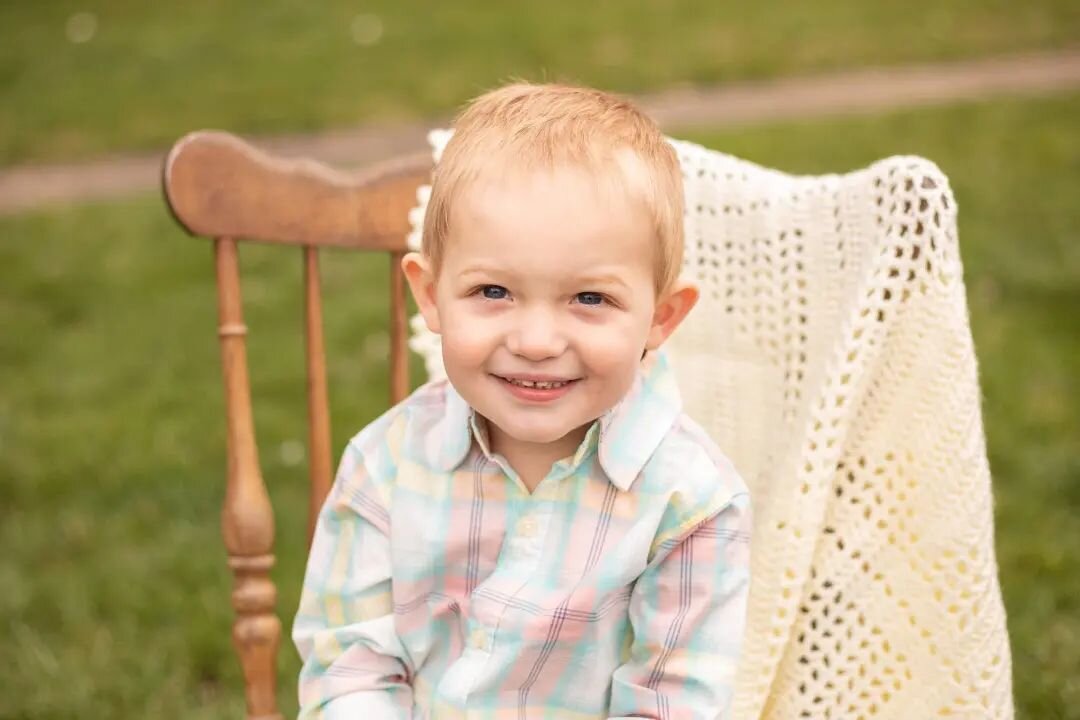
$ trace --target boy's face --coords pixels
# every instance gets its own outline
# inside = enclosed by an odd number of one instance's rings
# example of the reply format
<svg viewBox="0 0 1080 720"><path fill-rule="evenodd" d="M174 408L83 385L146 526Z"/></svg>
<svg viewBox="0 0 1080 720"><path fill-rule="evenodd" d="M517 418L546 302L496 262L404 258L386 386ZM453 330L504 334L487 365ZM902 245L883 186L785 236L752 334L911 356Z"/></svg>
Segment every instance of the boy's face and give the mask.
<svg viewBox="0 0 1080 720"><path fill-rule="evenodd" d="M570 168L517 174L503 182L481 180L468 189L453 208L442 264L436 278L422 256L410 255L403 265L428 326L442 336L443 359L449 379L462 397L500 432L522 443L548 445L579 431L616 404L631 387L644 350L658 347L693 305L697 295L693 288L681 288L658 299L653 284L659 253L652 225L644 208L617 193L598 190L592 177Z"/></svg>

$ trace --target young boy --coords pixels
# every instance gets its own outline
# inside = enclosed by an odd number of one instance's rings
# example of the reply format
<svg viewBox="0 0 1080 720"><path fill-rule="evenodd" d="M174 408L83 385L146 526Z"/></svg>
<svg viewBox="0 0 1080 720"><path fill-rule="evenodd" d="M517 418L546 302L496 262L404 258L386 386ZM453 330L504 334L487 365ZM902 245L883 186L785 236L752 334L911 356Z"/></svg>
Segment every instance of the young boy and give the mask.
<svg viewBox="0 0 1080 720"><path fill-rule="evenodd" d="M598 91L562 86L517 84L482 95L462 113L434 175L420 253L406 256L402 266L425 322L440 337L448 381L430 382L359 433L349 444L317 527L293 635L304 661L300 679L301 717L376 719L401 718L727 718L743 629L749 574L750 507L745 485L703 430L682 414L672 372L657 350L696 303L697 290L677 280L682 256L682 181L676 156L655 125L629 103Z"/></svg>

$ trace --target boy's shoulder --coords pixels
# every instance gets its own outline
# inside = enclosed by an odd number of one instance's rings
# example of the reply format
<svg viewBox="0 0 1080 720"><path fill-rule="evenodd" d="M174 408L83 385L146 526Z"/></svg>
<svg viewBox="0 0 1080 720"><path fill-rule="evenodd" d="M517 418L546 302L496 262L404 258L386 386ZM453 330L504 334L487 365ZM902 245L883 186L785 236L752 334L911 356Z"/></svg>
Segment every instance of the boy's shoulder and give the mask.
<svg viewBox="0 0 1080 720"><path fill-rule="evenodd" d="M434 440L444 437L439 426L447 421L450 400L447 379L426 382L403 400L391 407L353 436L347 446L347 453L366 457L385 456L394 461L403 453L414 454L417 449L416 444L427 438Z"/></svg>
<svg viewBox="0 0 1080 720"><path fill-rule="evenodd" d="M642 470L634 489L638 492L667 503L671 522L678 526L689 526L708 519L733 503L749 508L749 492L743 479L732 463L702 427L685 413L680 413Z"/></svg>
<svg viewBox="0 0 1080 720"><path fill-rule="evenodd" d="M674 481L684 476L688 479L722 485L729 488L733 494L746 491L746 486L731 461L712 439L704 428L684 412L681 411L661 440L656 451L644 468L643 476L654 477L658 482L662 476ZM672 468L681 468L682 472L674 475L668 471Z"/></svg>

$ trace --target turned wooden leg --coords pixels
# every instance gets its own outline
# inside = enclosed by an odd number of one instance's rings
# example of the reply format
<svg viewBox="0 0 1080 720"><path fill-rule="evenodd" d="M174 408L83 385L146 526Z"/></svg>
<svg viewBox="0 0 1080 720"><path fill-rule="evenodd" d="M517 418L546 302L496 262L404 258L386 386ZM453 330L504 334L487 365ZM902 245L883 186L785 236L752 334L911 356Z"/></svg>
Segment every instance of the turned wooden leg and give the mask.
<svg viewBox="0 0 1080 720"><path fill-rule="evenodd" d="M227 421L227 484L222 517L222 529L230 567L234 575L232 602L236 614L232 636L243 669L248 720L281 720L276 705L276 658L281 635L281 624L275 613L276 589L269 575L274 562L273 549L274 521L272 509L259 467L251 409L245 342L246 329L242 316L236 241L230 238L218 238L215 243L219 306L219 333L222 351Z"/></svg>

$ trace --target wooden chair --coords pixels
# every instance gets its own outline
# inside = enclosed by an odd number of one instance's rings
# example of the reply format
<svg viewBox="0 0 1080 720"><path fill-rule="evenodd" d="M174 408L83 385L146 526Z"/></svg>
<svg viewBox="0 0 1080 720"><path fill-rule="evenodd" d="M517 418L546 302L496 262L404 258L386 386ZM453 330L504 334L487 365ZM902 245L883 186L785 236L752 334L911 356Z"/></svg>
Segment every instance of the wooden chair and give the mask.
<svg viewBox="0 0 1080 720"><path fill-rule="evenodd" d="M222 514L222 528L229 566L235 577L232 603L236 614L232 634L245 679L248 720L280 718L276 703L275 663L281 637L281 622L275 613L276 589L269 575L273 563L274 517L259 466L251 407L238 264L238 241L245 240L297 246L303 256L310 474L309 543L317 514L328 492L333 477L320 288L318 249L328 247L387 252L390 260L391 294L390 400L397 403L408 393L407 326L404 280L398 270L409 230L408 213L415 203L417 188L429 180L432 162L427 153L384 164L358 175L348 175L311 161L274 159L234 136L221 132L200 131L187 135L174 145L163 168L163 191L176 220L193 235L213 238L227 421L227 482Z"/></svg>
<svg viewBox="0 0 1080 720"><path fill-rule="evenodd" d="M916 157L891 157L845 175L794 176L676 140L686 190L687 252L682 271L702 287L702 301L669 343L689 413L709 431L746 478L755 502L753 581L732 716L744 720L804 718L1012 717L1010 657L994 553L989 469L982 430L976 367L956 231L956 204L945 176L932 162ZM174 147L164 169L165 194L178 221L194 234L215 238L228 433L228 477L222 528L235 583L233 636L245 675L248 718L276 718L274 664L282 628L274 613L273 518L258 466L251 414L237 268L237 240L249 239L304 247L311 474L309 533L332 478L317 256L320 245L382 251L391 254L392 401L407 392L405 297L398 266L413 220L425 211L427 197L417 195L433 167L427 153L351 177L311 162L274 160L230 135L202 132L187 136ZM437 339L418 327L413 341L433 378L441 373ZM432 132L433 152L440 153L449 133Z"/></svg>

